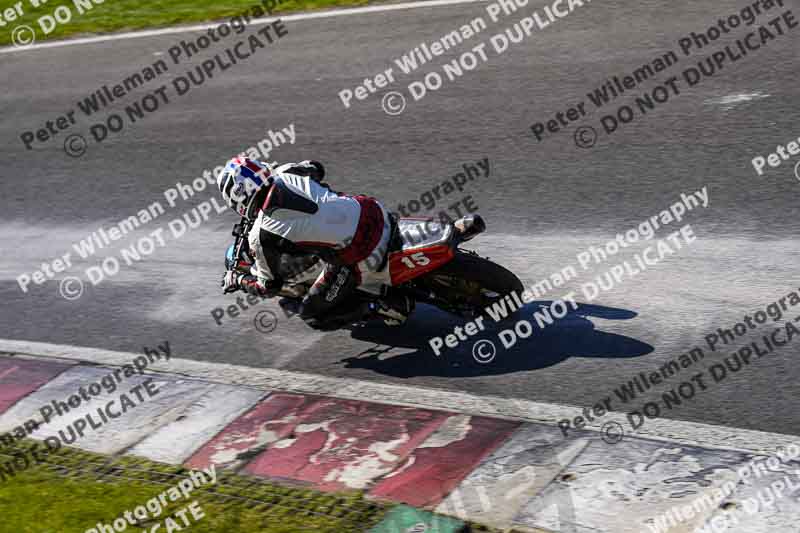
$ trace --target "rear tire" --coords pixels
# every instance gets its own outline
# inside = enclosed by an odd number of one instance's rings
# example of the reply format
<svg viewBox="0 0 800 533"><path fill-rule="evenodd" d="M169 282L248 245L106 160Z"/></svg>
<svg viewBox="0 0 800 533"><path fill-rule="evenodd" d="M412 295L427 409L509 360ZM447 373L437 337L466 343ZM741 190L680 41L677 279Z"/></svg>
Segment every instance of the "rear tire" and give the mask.
<svg viewBox="0 0 800 533"><path fill-rule="evenodd" d="M458 249L454 258L448 263L433 273L432 277L436 285L446 284L451 295L456 290L457 301L450 302L459 307L469 307L474 314L483 314L483 309L514 291L519 295L524 291L524 286L517 276L506 268L476 254Z"/></svg>

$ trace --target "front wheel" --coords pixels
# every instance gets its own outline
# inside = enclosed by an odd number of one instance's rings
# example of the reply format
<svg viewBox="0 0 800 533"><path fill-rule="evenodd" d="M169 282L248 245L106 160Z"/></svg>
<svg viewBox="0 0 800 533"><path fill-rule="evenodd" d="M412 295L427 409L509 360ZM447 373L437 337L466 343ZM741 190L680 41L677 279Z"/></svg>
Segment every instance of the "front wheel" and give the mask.
<svg viewBox="0 0 800 533"><path fill-rule="evenodd" d="M469 317L484 314L484 308L514 292L520 295L524 290L524 286L517 276L506 268L476 254L465 250L457 250L454 258L448 263L428 276L426 280L433 291L443 302L439 306L450 312Z"/></svg>

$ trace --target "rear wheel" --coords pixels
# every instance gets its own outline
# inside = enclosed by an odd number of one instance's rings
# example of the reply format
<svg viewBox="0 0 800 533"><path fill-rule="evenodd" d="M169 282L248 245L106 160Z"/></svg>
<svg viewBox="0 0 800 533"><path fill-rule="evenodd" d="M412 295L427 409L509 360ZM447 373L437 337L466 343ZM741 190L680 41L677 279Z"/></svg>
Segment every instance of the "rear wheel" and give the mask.
<svg viewBox="0 0 800 533"><path fill-rule="evenodd" d="M484 308L515 291L519 295L523 292L524 286L517 276L505 268L472 252L458 249L455 256L449 263L425 277L427 284L440 300L444 300L442 307L447 311L469 317L484 314Z"/></svg>

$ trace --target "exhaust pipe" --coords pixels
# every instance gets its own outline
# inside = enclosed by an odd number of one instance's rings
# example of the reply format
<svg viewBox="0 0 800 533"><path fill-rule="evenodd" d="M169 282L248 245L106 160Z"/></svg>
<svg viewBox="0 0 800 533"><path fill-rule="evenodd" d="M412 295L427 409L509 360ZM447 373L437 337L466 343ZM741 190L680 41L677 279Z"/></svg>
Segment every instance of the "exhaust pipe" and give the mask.
<svg viewBox="0 0 800 533"><path fill-rule="evenodd" d="M486 230L486 225L484 220L478 213L473 215L468 215L457 220L454 224L459 237L460 242L465 242Z"/></svg>

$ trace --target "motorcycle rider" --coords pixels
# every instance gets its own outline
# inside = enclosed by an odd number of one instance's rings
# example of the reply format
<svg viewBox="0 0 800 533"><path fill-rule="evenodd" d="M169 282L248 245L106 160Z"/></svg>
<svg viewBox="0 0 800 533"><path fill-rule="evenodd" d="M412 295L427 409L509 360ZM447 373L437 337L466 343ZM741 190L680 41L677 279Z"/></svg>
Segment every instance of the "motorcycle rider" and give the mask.
<svg viewBox="0 0 800 533"><path fill-rule="evenodd" d="M250 274L232 270L225 272L222 283L225 293L242 290L264 297L273 297L279 292L287 279L303 271L319 259L326 264L299 306L300 317L312 328L325 330L337 328L373 315L375 310L351 297L353 292L367 277L379 284L388 280L386 258L393 227L392 216L376 199L362 195L352 196L333 191L324 181L325 169L321 163L309 160L272 167L267 163L237 156L226 163L216 180L224 201L241 216L254 222L247 239L254 264ZM387 323L403 323L411 311L412 302L406 296L385 298L380 310Z"/></svg>

